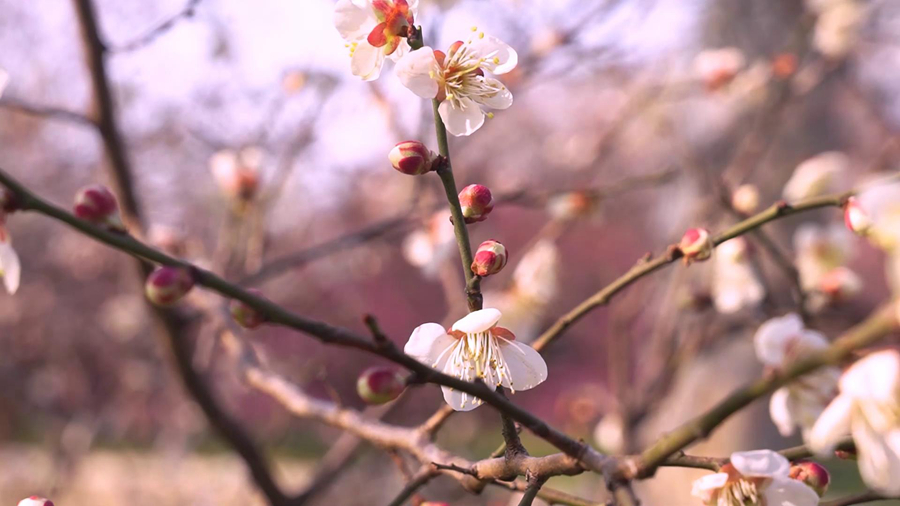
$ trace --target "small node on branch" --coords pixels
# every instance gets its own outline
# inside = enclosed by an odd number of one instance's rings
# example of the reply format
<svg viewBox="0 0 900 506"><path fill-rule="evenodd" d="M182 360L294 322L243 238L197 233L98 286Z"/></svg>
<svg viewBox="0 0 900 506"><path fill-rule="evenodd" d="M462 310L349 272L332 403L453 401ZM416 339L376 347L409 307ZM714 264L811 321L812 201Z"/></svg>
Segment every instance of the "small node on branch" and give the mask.
<svg viewBox="0 0 900 506"><path fill-rule="evenodd" d="M232 299L229 304L229 311L234 321L243 328L248 329L254 329L260 326L266 322L266 316L242 301L236 299ZM248 289L249 292L259 297L263 297L262 292L256 289Z"/></svg>
<svg viewBox="0 0 900 506"><path fill-rule="evenodd" d="M780 200L775 203L776 214L781 214L791 209L792 209L792 205L785 200Z"/></svg>
<svg viewBox="0 0 900 506"><path fill-rule="evenodd" d="M380 346L389 346L390 341L380 328L376 319L372 314L366 314L363 319L364 323L369 330L376 344Z"/></svg>

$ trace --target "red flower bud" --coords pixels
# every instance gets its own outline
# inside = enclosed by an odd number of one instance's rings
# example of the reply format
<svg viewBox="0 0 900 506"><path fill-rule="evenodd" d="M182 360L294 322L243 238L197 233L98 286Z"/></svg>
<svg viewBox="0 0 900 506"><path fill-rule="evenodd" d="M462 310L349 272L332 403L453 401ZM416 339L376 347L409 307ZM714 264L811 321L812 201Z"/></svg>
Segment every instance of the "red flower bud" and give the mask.
<svg viewBox="0 0 900 506"><path fill-rule="evenodd" d="M477 184L472 184L464 188L459 194L459 199L465 222L469 224L486 220L488 215L493 209L493 201L491 193L487 187Z"/></svg>
<svg viewBox="0 0 900 506"><path fill-rule="evenodd" d="M18 504L18 506L54 506L52 501L34 495L22 500Z"/></svg>
<svg viewBox="0 0 900 506"><path fill-rule="evenodd" d="M357 391L360 397L368 404L383 404L395 399L402 393L405 388L405 381L401 374L395 369L387 367L372 367L363 372L360 376L357 382Z"/></svg>
<svg viewBox="0 0 900 506"><path fill-rule="evenodd" d="M389 153L389 159L394 169L408 175L419 175L427 173L433 169L438 156L427 148L423 143L416 141L404 141L397 144Z"/></svg>
<svg viewBox="0 0 900 506"><path fill-rule="evenodd" d="M242 327L248 329L254 329L266 322L266 317L242 301L235 299L231 299L229 306L229 310L232 317L235 322ZM248 291L258 296L262 297L262 293L255 289L249 289Z"/></svg>
<svg viewBox="0 0 900 506"><path fill-rule="evenodd" d="M102 185L90 185L79 190L75 197L74 212L75 216L95 224L104 226L112 230L125 231L119 212L119 206L116 198L110 190Z"/></svg>
<svg viewBox="0 0 900 506"><path fill-rule="evenodd" d="M506 249L500 242L493 240L489 240L482 243L477 249L471 269L474 274L484 277L500 272L506 264L508 259L508 254Z"/></svg>
<svg viewBox="0 0 900 506"><path fill-rule="evenodd" d="M712 253L714 246L712 239L708 231L702 228L693 228L685 232L678 246L684 255L686 264L695 261L703 261L709 259Z"/></svg>
<svg viewBox="0 0 900 506"><path fill-rule="evenodd" d="M156 269L148 276L145 287L145 292L148 299L154 304L158 306L168 306L176 303L188 293L192 288L195 282L191 273L188 269L180 267L164 266Z"/></svg>
<svg viewBox="0 0 900 506"><path fill-rule="evenodd" d="M860 205L856 198L850 197L847 201L844 207L844 218L847 228L858 235L865 235L871 226L871 220L869 216Z"/></svg>
<svg viewBox="0 0 900 506"><path fill-rule="evenodd" d="M800 462L792 466L790 470L790 477L804 483L814 490L821 498L824 495L828 488L830 481L830 476L827 470L822 466L814 462Z"/></svg>

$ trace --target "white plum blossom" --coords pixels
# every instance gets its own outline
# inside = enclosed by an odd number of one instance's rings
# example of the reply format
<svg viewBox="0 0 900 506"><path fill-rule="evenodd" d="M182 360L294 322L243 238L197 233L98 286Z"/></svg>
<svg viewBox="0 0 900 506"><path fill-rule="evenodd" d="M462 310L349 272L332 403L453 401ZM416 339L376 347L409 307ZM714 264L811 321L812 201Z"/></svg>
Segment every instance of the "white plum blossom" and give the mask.
<svg viewBox="0 0 900 506"><path fill-rule="evenodd" d="M605 415L600 419L595 428L593 434L594 440L601 450L613 454L622 454L625 450L625 421L622 415L616 412L612 412Z"/></svg>
<svg viewBox="0 0 900 506"><path fill-rule="evenodd" d="M730 463L722 467L721 472L700 478L693 483L692 495L701 499L705 506L816 506L819 502L819 496L814 490L802 482L790 478L790 462L783 456L770 450L745 451L731 454Z"/></svg>
<svg viewBox="0 0 900 506"><path fill-rule="evenodd" d="M467 136L479 129L485 121L485 113L481 108L506 109L512 105L513 97L509 90L497 79L485 75L485 71L498 75L511 71L517 64L518 54L508 45L496 38L473 31L472 38L465 42L458 41L451 45L447 53L426 46L410 52L397 63L396 72L401 82L419 97L440 100L439 114L448 132L455 136Z"/></svg>
<svg viewBox="0 0 900 506"><path fill-rule="evenodd" d="M5 218L0 210L0 276L3 280L4 287L9 294L15 294L20 284L21 268L19 257L12 245L10 234L5 226Z"/></svg>
<svg viewBox="0 0 900 506"><path fill-rule="evenodd" d="M706 49L697 54L693 61L693 70L696 76L711 90L716 90L732 81L746 65L746 58L740 49L733 47L726 47L717 49Z"/></svg>
<svg viewBox="0 0 900 506"><path fill-rule="evenodd" d="M822 412L835 395L840 371L835 367L823 367L790 383L774 392L770 401L770 415L781 435L787 437L793 434L799 425L804 441L808 439L809 432ZM754 337L755 350L759 360L769 367L777 369L782 369L797 360L828 347L828 341L822 334L804 327L803 320L796 314L792 313L781 317L772 318L760 326Z"/></svg>
<svg viewBox="0 0 900 506"><path fill-rule="evenodd" d="M842 376L839 383L840 394L829 404L812 429L809 440L810 449L823 456L830 454L841 439L849 434L853 437L857 453L860 474L868 487L880 493L891 496L900 495L900 354L895 350L886 350L873 353L854 363Z"/></svg>
<svg viewBox="0 0 900 506"><path fill-rule="evenodd" d="M438 323L426 323L414 329L403 351L421 362L454 377L471 382L477 379L492 389L502 386L514 391L531 389L547 379L547 366L540 354L529 346L517 343L512 332L497 325L501 317L501 311L491 308L486 308L471 313L456 322L448 332ZM469 411L481 405L483 401L464 392L442 386L444 400L456 411Z"/></svg>
<svg viewBox="0 0 900 506"><path fill-rule="evenodd" d="M856 197L855 202L858 211L863 215L868 222L864 232L866 236L872 243L881 248L888 251L896 250L900 243L900 182L895 181L885 182L880 182L876 180Z"/></svg>
<svg viewBox="0 0 900 506"><path fill-rule="evenodd" d="M734 313L745 307L754 307L761 302L765 294L764 289L748 259L748 246L746 240L741 237L737 237L720 244L714 257L714 275L712 285L712 291L713 299L716 309L721 313L727 314Z"/></svg>
<svg viewBox="0 0 900 506"><path fill-rule="evenodd" d="M856 274L845 266L855 252L855 236L842 225L834 223L827 227L823 227L813 224L804 224L797 229L794 236L794 246L796 253L796 263L799 275L801 288L809 294L808 306L812 311L817 311L832 303L840 301L854 295L860 290L862 282Z"/></svg>
<svg viewBox="0 0 900 506"><path fill-rule="evenodd" d="M822 7L814 27L813 44L817 50L827 57L834 59L843 59L855 48L859 41L859 34L866 17L865 7L855 0L841 0L829 2Z"/></svg>
<svg viewBox="0 0 900 506"><path fill-rule="evenodd" d="M836 190L842 176L849 170L850 160L846 155L840 152L824 152L810 158L799 164L784 188L783 195L789 202L793 202L822 195Z"/></svg>
<svg viewBox="0 0 900 506"><path fill-rule="evenodd" d="M351 56L351 73L368 82L379 78L386 57L396 61L410 50L407 38L409 29L413 26L419 0L339 0L335 6L334 17L334 24L341 36L347 43Z"/></svg>

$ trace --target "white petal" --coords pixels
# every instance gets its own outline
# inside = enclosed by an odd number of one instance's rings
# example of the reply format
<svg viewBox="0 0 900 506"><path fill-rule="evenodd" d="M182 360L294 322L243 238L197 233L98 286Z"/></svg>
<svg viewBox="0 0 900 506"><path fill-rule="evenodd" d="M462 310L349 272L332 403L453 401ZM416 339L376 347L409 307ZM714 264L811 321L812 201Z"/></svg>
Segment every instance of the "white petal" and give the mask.
<svg viewBox="0 0 900 506"><path fill-rule="evenodd" d="M790 392L787 387L782 387L774 392L771 398L769 409L771 418L782 436L787 437L793 434L795 430L796 424L791 412L790 405Z"/></svg>
<svg viewBox="0 0 900 506"><path fill-rule="evenodd" d="M439 112L442 120L448 132L455 136L467 136L478 130L485 123L484 114L480 107L473 101L467 98L464 98L457 101L444 100L439 107Z"/></svg>
<svg viewBox="0 0 900 506"><path fill-rule="evenodd" d="M426 323L414 329L409 339L404 348L404 352L429 366L434 367L437 360L443 351L457 343L456 339L446 334L445 329L440 325L436 323Z"/></svg>
<svg viewBox="0 0 900 506"><path fill-rule="evenodd" d="M365 40L378 22L374 15L373 11L368 2L354 2L351 0L340 0L336 3L333 19L336 28L343 39L352 42L357 42Z"/></svg>
<svg viewBox="0 0 900 506"><path fill-rule="evenodd" d="M744 452L736 452L731 455L730 461L737 471L743 475L749 477L766 477L770 478L779 477L787 477L790 469L790 462L783 456L773 451L764 449Z"/></svg>
<svg viewBox="0 0 900 506"><path fill-rule="evenodd" d="M857 399L865 399L891 403L896 403L900 386L900 353L893 350L887 350L870 354L855 363L845 372L840 381L841 392Z"/></svg>
<svg viewBox="0 0 900 506"><path fill-rule="evenodd" d="M486 37L474 39L469 46L472 55L476 58L484 58L483 67L497 75L506 73L514 69L517 64L518 58L516 51L507 44L492 36L486 36Z"/></svg>
<svg viewBox="0 0 900 506"><path fill-rule="evenodd" d="M452 325L452 330L457 330L467 334L471 334L484 332L495 326L501 317L501 312L493 308L487 308L470 313Z"/></svg>
<svg viewBox="0 0 900 506"><path fill-rule="evenodd" d="M455 411L470 411L480 406L483 402L481 399L475 398L468 394L442 385L442 392L445 400ZM464 380L472 382L474 379L474 369L472 368L460 371L451 368L447 366L444 367L443 372L449 375L459 377Z"/></svg>
<svg viewBox="0 0 900 506"><path fill-rule="evenodd" d="M395 68L395 73L403 85L422 98L434 99L438 93L439 87L435 77L439 75L439 68L432 48L425 46L418 50L409 52L399 60Z"/></svg>
<svg viewBox="0 0 900 506"><path fill-rule="evenodd" d="M513 97L510 91L498 80L491 78L484 78L484 80L487 85L502 90L491 97L478 97L478 102L493 109L503 110L509 108L513 102Z"/></svg>
<svg viewBox="0 0 900 506"><path fill-rule="evenodd" d="M754 343L757 356L763 363L773 366L781 366L784 362L788 341L803 330L803 322L799 315L792 313L783 316L770 319L761 325L754 336Z"/></svg>
<svg viewBox="0 0 900 506"><path fill-rule="evenodd" d="M705 499L709 492L724 487L728 480L728 473L718 473L704 476L694 481L692 487L692 496L699 497Z"/></svg>
<svg viewBox="0 0 900 506"><path fill-rule="evenodd" d="M840 440L849 434L851 415L854 408L854 402L851 397L843 394L836 397L824 410L810 432L807 443L813 452L822 456L828 456Z"/></svg>
<svg viewBox="0 0 900 506"><path fill-rule="evenodd" d="M385 56L381 48L372 47L368 42L364 41L358 44L351 58L351 71L353 75L360 77L365 81L371 81L377 79L380 75L384 62Z"/></svg>
<svg viewBox="0 0 900 506"><path fill-rule="evenodd" d="M797 480L785 477L780 479L776 478L765 487L762 494L765 499L763 503L767 506L815 506L819 504L819 496L811 487Z"/></svg>
<svg viewBox="0 0 900 506"><path fill-rule="evenodd" d="M894 496L900 494L900 439L900 431L896 430L883 434L874 431L863 417L854 417L852 431L858 454L858 462L860 474L868 487L885 495Z"/></svg>
<svg viewBox="0 0 900 506"><path fill-rule="evenodd" d="M5 89L9 81L9 74L4 69L0 68L0 96L2 96Z"/></svg>
<svg viewBox="0 0 900 506"><path fill-rule="evenodd" d="M395 62L397 62L411 51L411 48L408 43L407 38L402 38L399 44L393 53L387 56L387 58Z"/></svg>
<svg viewBox="0 0 900 506"><path fill-rule="evenodd" d="M0 243L0 274L3 278L3 282L6 290L9 294L14 294L20 285L21 267L19 257L9 241Z"/></svg>
<svg viewBox="0 0 900 506"><path fill-rule="evenodd" d="M515 391L531 389L546 380L548 373L547 365L542 356L530 346L512 341L500 339L503 357L507 364L509 369L510 378L503 377L502 385Z"/></svg>

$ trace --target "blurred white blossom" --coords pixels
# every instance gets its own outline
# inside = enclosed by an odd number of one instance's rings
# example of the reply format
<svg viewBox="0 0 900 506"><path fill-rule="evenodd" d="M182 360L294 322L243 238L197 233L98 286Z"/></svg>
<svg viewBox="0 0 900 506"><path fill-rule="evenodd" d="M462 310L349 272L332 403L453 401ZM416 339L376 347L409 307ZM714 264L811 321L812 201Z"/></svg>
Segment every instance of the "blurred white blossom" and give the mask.
<svg viewBox="0 0 900 506"><path fill-rule="evenodd" d="M843 176L849 170L850 162L846 155L840 152L825 152L807 159L799 164L786 184L783 191L783 197L790 202L794 202L838 191Z"/></svg>
<svg viewBox="0 0 900 506"><path fill-rule="evenodd" d="M870 187L861 192L854 200L859 210L864 214L868 222L864 232L871 242L877 246L888 251L894 251L900 243L900 182L893 181L880 184L876 182Z"/></svg>
<svg viewBox="0 0 900 506"><path fill-rule="evenodd" d="M624 434L625 424L622 415L616 412L612 412L603 416L596 425L593 435L595 443L599 446L602 451L612 454L623 454L625 450L625 438Z"/></svg>
<svg viewBox="0 0 900 506"><path fill-rule="evenodd" d="M713 258L714 272L712 287L713 300L717 310L722 313L734 313L746 307L754 307L760 303L765 295L764 289L748 259L748 245L746 239L738 237L720 244Z"/></svg>
<svg viewBox="0 0 900 506"><path fill-rule="evenodd" d="M796 264L799 274L801 287L809 296L809 309L816 311L830 304L842 301L857 294L861 288L861 279L852 271L846 267L855 250L855 236L839 223L832 223L826 227L810 224L801 225L794 234L794 246L796 254Z"/></svg>
<svg viewBox="0 0 900 506"><path fill-rule="evenodd" d="M442 261L456 249L454 230L453 226L449 219L449 210L443 210L433 214L423 227L412 232L403 240L402 252L405 259L412 265L421 269L426 276L435 276Z"/></svg>
<svg viewBox="0 0 900 506"><path fill-rule="evenodd" d="M863 6L855 0L839 0L841 1L822 2L820 13L815 25L813 37L813 43L816 49L827 57L835 59L844 59L854 48L858 42L860 29L865 18L865 11Z"/></svg>
<svg viewBox="0 0 900 506"><path fill-rule="evenodd" d="M696 76L709 90L716 90L732 81L746 65L746 59L742 51L734 47L704 50L697 54L693 61L693 69Z"/></svg>
<svg viewBox="0 0 900 506"><path fill-rule="evenodd" d="M21 267L19 258L13 246L9 232L4 223L5 218L0 210L0 275L3 279L3 283L6 290L9 294L14 294L18 289L20 283Z"/></svg>
<svg viewBox="0 0 900 506"><path fill-rule="evenodd" d="M223 194L230 198L248 200L254 196L259 184L260 171L264 157L264 153L260 148L251 146L235 151L228 149L219 151L213 154L209 161L211 173Z"/></svg>

